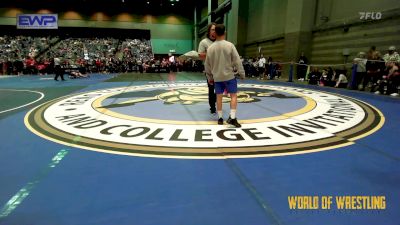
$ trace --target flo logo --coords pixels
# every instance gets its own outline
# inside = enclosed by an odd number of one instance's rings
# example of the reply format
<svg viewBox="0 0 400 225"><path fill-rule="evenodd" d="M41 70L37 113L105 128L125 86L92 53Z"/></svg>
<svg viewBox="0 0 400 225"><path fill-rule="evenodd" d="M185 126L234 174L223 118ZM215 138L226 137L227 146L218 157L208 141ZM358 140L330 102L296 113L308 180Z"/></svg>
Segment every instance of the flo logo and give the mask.
<svg viewBox="0 0 400 225"><path fill-rule="evenodd" d="M360 18L362 20L380 20L382 17L382 13L380 12L359 12Z"/></svg>
<svg viewBox="0 0 400 225"><path fill-rule="evenodd" d="M243 125L241 129L232 128L227 125L216 125L216 118L209 114L208 107L207 87L199 83L183 83L179 84L158 84L106 89L77 94L50 101L43 104L30 111L25 118L25 124L31 131L44 138L67 145L90 150L119 154L154 157L185 158L221 158L262 157L306 153L331 149L352 144L356 140L372 133L379 129L384 124L384 117L377 109L365 103L346 97L299 88L251 84L240 84L238 96L238 117ZM224 96L225 108L229 108L230 98ZM224 116L225 120L228 116L228 112Z"/></svg>

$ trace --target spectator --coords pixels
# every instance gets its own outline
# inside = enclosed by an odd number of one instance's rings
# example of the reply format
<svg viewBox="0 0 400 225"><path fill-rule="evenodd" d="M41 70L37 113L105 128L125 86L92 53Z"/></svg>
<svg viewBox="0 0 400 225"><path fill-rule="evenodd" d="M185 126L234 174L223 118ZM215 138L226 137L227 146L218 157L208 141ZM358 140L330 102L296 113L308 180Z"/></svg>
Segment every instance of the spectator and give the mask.
<svg viewBox="0 0 400 225"><path fill-rule="evenodd" d="M304 52L301 52L301 54L299 58L298 63L301 64L297 66L297 79L300 81L304 81L306 74L307 68L308 60L306 56L305 57Z"/></svg>
<svg viewBox="0 0 400 225"><path fill-rule="evenodd" d="M375 92L377 85L378 80L381 78L385 67L384 63L382 60L378 51L374 51L368 60L366 64L367 75L366 79L364 79L363 85L364 89L368 84L370 88L370 92Z"/></svg>
<svg viewBox="0 0 400 225"><path fill-rule="evenodd" d="M394 50L396 50L395 46L390 46L388 49L388 53L387 53L383 56L383 60L385 61L386 66L388 66L388 63L393 62L395 62L400 63L400 58L399 54Z"/></svg>
<svg viewBox="0 0 400 225"><path fill-rule="evenodd" d="M371 46L371 47L368 52L367 55L367 59L369 59L373 57L373 53L374 54L377 52L376 47L377 46Z"/></svg>
<svg viewBox="0 0 400 225"><path fill-rule="evenodd" d="M319 86L328 86L328 84L330 80L328 78L328 71L327 69L323 69L319 80Z"/></svg>
<svg viewBox="0 0 400 225"><path fill-rule="evenodd" d="M383 94L389 94L392 96L396 96L400 95L398 93L400 82L399 63L397 62L389 62L388 67L389 67L388 74L384 76L383 75L383 80L379 83L379 87L377 92L375 93ZM386 93L385 92L386 89Z"/></svg>
<svg viewBox="0 0 400 225"><path fill-rule="evenodd" d="M317 85L319 80L321 76L321 74L318 69L317 67L313 67L312 70L309 75L309 81L308 83L312 85Z"/></svg>
<svg viewBox="0 0 400 225"><path fill-rule="evenodd" d="M338 88L346 88L348 85L348 80L345 74L344 75L344 71L340 71L338 70L334 72L334 81L336 82L335 87Z"/></svg>
<svg viewBox="0 0 400 225"><path fill-rule="evenodd" d="M357 70L355 78L355 87L358 87L359 90L364 90L364 85L363 87L362 82L365 78L366 79L367 72L366 71L366 62L367 64L366 54L363 52L359 52L358 57L354 58L353 63L357 65Z"/></svg>
<svg viewBox="0 0 400 225"><path fill-rule="evenodd" d="M262 53L258 61L258 71L259 79L262 79L264 76L266 72L265 69L266 65L264 64L266 64L266 60L264 56L263 55Z"/></svg>
<svg viewBox="0 0 400 225"><path fill-rule="evenodd" d="M274 65L272 57L268 57L267 62L266 68L267 78L268 78L272 80L275 78L275 63Z"/></svg>

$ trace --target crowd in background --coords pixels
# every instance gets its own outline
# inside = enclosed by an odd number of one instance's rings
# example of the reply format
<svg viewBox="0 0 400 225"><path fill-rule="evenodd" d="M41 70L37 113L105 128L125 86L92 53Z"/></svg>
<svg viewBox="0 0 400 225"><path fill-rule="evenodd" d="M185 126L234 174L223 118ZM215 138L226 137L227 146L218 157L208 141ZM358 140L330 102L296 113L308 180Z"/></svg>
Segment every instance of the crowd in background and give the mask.
<svg viewBox="0 0 400 225"><path fill-rule="evenodd" d="M322 86L343 87L363 91L367 90L376 94L385 94L394 96L398 96L400 82L399 69L400 57L396 50L395 46L391 46L387 49L387 53L382 56L375 46L372 46L368 52L359 52L356 58L353 59L353 65L350 71L344 66L334 69L331 67L310 66L307 59L303 53L298 62L297 71L297 78L301 81L307 81L309 84Z"/></svg>
<svg viewBox="0 0 400 225"><path fill-rule="evenodd" d="M277 79L281 76L282 72L282 65L278 62L274 62L272 58L273 57L268 57L266 60L262 53L259 57L252 57L254 58L248 57L242 58L242 62L246 73L246 76L250 77L254 77L260 79Z"/></svg>
<svg viewBox="0 0 400 225"><path fill-rule="evenodd" d="M298 81L302 82L306 82L311 85L334 87L341 88L346 88L363 91L367 90L376 94L385 94L395 96L399 95L400 82L399 69L400 57L396 50L396 46L390 46L387 50L383 57L374 45L368 52L359 52L357 56L353 61L353 66L346 64L326 66L318 65L312 65L302 51L296 63L296 69L295 73ZM283 64L290 65L290 62L282 63L278 61L274 61L271 57L265 58L261 53L259 57L247 58L242 59L245 70L248 77L254 77L258 79L274 79L279 78L282 72Z"/></svg>
<svg viewBox="0 0 400 225"><path fill-rule="evenodd" d="M162 55L154 56L150 40L142 39L93 38L67 38L63 39L59 37L34 37L18 36L16 37L4 36L0 38L0 74L9 75L36 74L50 74L54 73L53 59L56 57L61 59L61 65L68 71L78 71L83 74L88 73L109 73L142 72L140 73L153 72L186 71L203 71L203 66L200 60L185 59L181 59L173 55Z"/></svg>
<svg viewBox="0 0 400 225"><path fill-rule="evenodd" d="M146 67L154 58L150 40L129 39L101 38L70 38L62 39L58 37L32 37L18 36L16 37L4 36L0 38L0 73L9 75L34 74L49 74L53 73L53 59L56 57L61 58L62 67L67 69L76 68L85 73L114 73L139 70L139 67Z"/></svg>
<svg viewBox="0 0 400 225"><path fill-rule="evenodd" d="M0 74L18 75L27 74L53 74L53 59L56 57L61 58L62 67L71 72L82 74L91 73L158 72L183 71L203 72L204 66L200 60L188 58L182 59L171 54L154 56L150 40L142 39L90 38L62 38L58 37L0 36ZM353 61L353 71L349 71L344 65L340 68L333 66L329 67L313 66L302 52L296 63L296 73L298 81L305 81L312 85L339 87L347 87L352 89L365 90L379 94L385 94L398 95L399 81L399 74L398 69L400 61L400 57L396 50L395 46L390 46L383 56L373 45L368 52L359 52L357 56ZM258 57L246 57L241 59L247 76L262 79L278 79L282 73L282 63L274 61L271 57L265 58L262 54Z"/></svg>
<svg viewBox="0 0 400 225"><path fill-rule="evenodd" d="M35 72L37 63L34 58L41 52L49 48L50 45L57 40L57 37L41 37L19 36L0 36L0 74L31 74Z"/></svg>
<svg viewBox="0 0 400 225"><path fill-rule="evenodd" d="M361 52L359 53L357 58L354 59L354 69L356 73L355 79L351 88L355 89L364 90L369 89L370 92L374 92L377 94L389 94L393 96L398 96L398 90L400 83L400 76L399 71L400 57L396 50L396 46L391 46L387 49L387 53L382 56L375 46L372 46L367 53Z"/></svg>

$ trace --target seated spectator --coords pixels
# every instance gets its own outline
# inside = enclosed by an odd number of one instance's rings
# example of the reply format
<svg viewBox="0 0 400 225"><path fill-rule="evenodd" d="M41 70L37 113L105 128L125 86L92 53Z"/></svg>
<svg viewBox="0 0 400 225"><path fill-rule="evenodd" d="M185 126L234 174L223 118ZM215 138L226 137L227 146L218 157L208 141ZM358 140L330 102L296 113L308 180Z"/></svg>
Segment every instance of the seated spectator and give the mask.
<svg viewBox="0 0 400 225"><path fill-rule="evenodd" d="M308 83L312 85L317 85L319 80L321 76L321 74L318 69L319 68L316 67L312 68L312 73L311 71L308 77L309 81Z"/></svg>
<svg viewBox="0 0 400 225"><path fill-rule="evenodd" d="M323 69L322 72L322 73L319 80L319 86L329 86L329 83L331 79L330 78L329 76L328 78L328 71L327 69Z"/></svg>
<svg viewBox="0 0 400 225"><path fill-rule="evenodd" d="M388 53L387 53L383 56L383 60L385 61L386 66L388 66L388 63L393 62L395 62L400 63L400 58L399 54L394 50L396 50L395 46L390 46L388 49Z"/></svg>
<svg viewBox="0 0 400 225"><path fill-rule="evenodd" d="M348 80L346 76L344 71L340 71L338 70L334 72L334 80L336 83L334 87L339 88L346 88L348 85Z"/></svg>
<svg viewBox="0 0 400 225"><path fill-rule="evenodd" d="M389 71L389 73L387 77L386 78L388 81L388 87L387 92L392 96L399 96L400 81L399 62L393 62L392 67Z"/></svg>
<svg viewBox="0 0 400 225"><path fill-rule="evenodd" d="M378 94L387 94L393 96L399 96L398 92L400 84L399 62L390 62L388 65L389 69L388 74L382 77L383 78L379 83L379 87L377 92L374 93Z"/></svg>
<svg viewBox="0 0 400 225"><path fill-rule="evenodd" d="M334 80L333 82L334 70L331 68L333 67L328 67L327 70L327 79L328 81L326 86L331 86L332 88L335 84Z"/></svg>

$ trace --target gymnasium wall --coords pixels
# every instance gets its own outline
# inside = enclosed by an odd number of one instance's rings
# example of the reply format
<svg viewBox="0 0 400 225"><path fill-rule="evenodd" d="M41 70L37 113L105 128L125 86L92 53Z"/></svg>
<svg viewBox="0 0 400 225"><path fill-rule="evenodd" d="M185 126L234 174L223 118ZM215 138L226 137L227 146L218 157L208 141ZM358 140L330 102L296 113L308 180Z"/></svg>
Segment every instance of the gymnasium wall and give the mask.
<svg viewBox="0 0 400 225"><path fill-rule="evenodd" d="M249 56L254 57L259 56L259 47L261 48L261 52L266 58L271 56L274 61L283 61L284 38L279 38L277 39L263 42L258 44L254 44L248 45L245 47L244 56Z"/></svg>
<svg viewBox="0 0 400 225"><path fill-rule="evenodd" d="M277 1L254 0L248 2L247 13L247 20L245 20L247 30L239 29L238 33L245 34L245 39L241 54L248 57L255 57L259 55L259 46L261 49L261 53L263 53L265 57L270 56L275 60L283 60L283 40L285 28L287 0Z"/></svg>
<svg viewBox="0 0 400 225"><path fill-rule="evenodd" d="M359 18L359 12L380 12L400 8L400 4L399 0L351 0L353 1L345 0L317 0L317 17L315 25L318 26L323 24L324 22L318 18L321 16L327 16L329 19L328 23L334 23L338 22L340 23L347 22L356 18Z"/></svg>
<svg viewBox="0 0 400 225"><path fill-rule="evenodd" d="M58 14L59 20L59 27L79 27L102 28L136 29L150 30L154 54L165 54L169 53L169 50L175 50L176 54L182 54L191 50L193 46L193 21L186 18L175 15L163 15L159 16L145 15L135 15L124 13L113 15L108 15L102 12L97 12L90 15L86 15L75 11L66 11ZM16 25L16 15L22 13L54 13L47 10L32 11L16 8L0 8L0 25Z"/></svg>
<svg viewBox="0 0 400 225"><path fill-rule="evenodd" d="M342 63L346 60L343 55L343 51L348 51L350 55L348 60L353 58L360 51L366 52L374 44L384 55L388 46L395 45L399 52L400 46L400 6L398 0L367 1L363 0L286 0L280 1L276 0L256 0L249 1L247 12L248 16L247 29L247 37L244 44L243 56L258 56L258 47L261 47L264 56L271 56L275 59L281 59L288 60L287 55L299 55L302 45L307 45L309 50L306 55L310 60L311 63L323 64L328 63ZM361 20L359 12L379 12L383 15L380 20ZM291 41L288 41L284 44L286 38L297 32L300 43L297 49L289 49ZM296 17L299 13L303 13L297 17L306 21L293 21L299 25L290 27L290 20ZM302 25L311 19L312 21L312 28L308 30ZM287 5L299 5L300 7L292 8ZM314 9L306 6L315 5ZM304 36L311 37L304 40ZM286 52L293 51L292 54ZM286 57L281 57L285 53Z"/></svg>
<svg viewBox="0 0 400 225"><path fill-rule="evenodd" d="M206 4L205 6L203 6L200 10L200 18L203 18L208 16L208 8Z"/></svg>
<svg viewBox="0 0 400 225"><path fill-rule="evenodd" d="M254 0L249 2L248 10L247 31L247 38L246 42L248 43L266 40L275 38L279 36L283 36L285 29L287 0Z"/></svg>
<svg viewBox="0 0 400 225"><path fill-rule="evenodd" d="M313 34L311 59L312 63L344 63L346 59L342 52L347 52L350 54L347 61L355 57L360 51L367 52L372 45L376 46L382 55L386 53L389 46L394 45L400 48L400 9L398 0L367 1L363 1L327 0L323 1L319 0L318 3L314 30ZM381 15L381 19L360 19L360 12L368 12Z"/></svg>
<svg viewBox="0 0 400 225"><path fill-rule="evenodd" d="M340 27L324 30L315 31L313 34L312 47L312 54L310 58L312 63L323 63L327 62L334 63L343 63L347 59L343 55L343 51L347 51L350 55L347 61L354 58L360 51L367 52L372 45L376 46L378 51L380 51L382 55L386 53L389 46L396 45L398 52L400 48L400 17L384 20L382 20L366 23L349 25L347 33L344 30L345 28L341 26Z"/></svg>

